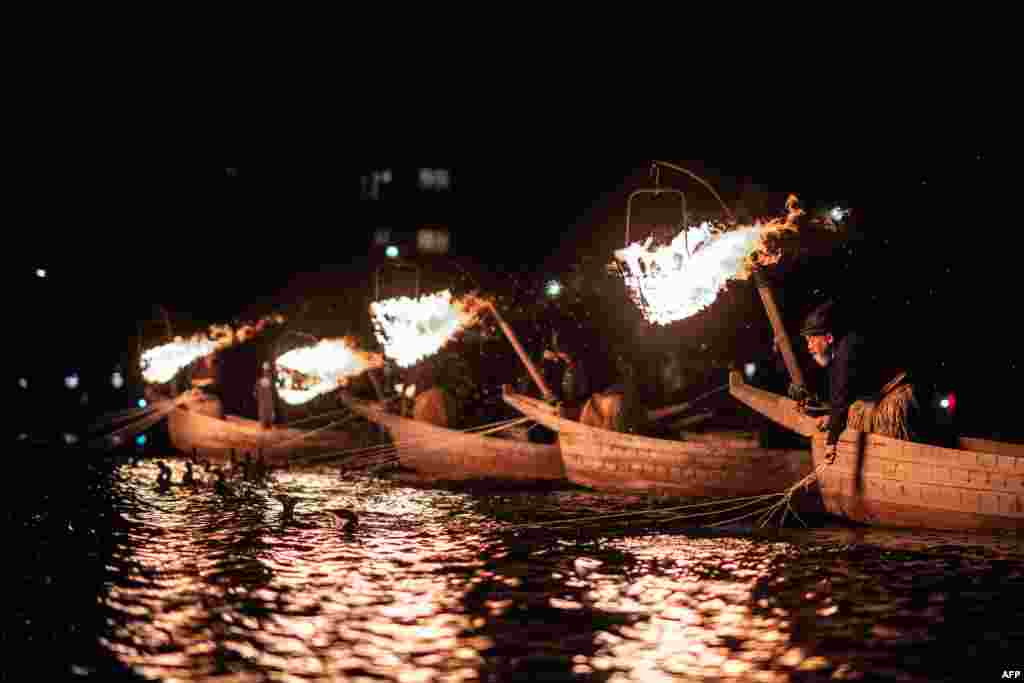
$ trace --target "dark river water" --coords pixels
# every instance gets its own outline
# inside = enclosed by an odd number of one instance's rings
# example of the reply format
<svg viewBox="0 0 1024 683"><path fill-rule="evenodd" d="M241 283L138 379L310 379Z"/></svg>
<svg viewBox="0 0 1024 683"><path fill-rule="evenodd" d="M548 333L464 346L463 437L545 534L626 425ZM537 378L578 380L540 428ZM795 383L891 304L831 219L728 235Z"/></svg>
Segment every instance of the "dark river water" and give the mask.
<svg viewBox="0 0 1024 683"><path fill-rule="evenodd" d="M495 681L528 680L631 681L975 681L1002 680L1024 666L1024 538L856 528L826 519L769 532L748 527L644 526L642 519L613 518L555 528L536 524L644 508L653 501L574 489L438 489L361 476L342 479L335 470L275 472L266 484L235 485L229 495L177 486L160 492L154 458L133 462L79 449L17 447L7 469L8 566L4 680L327 681ZM346 508L358 514L355 530L338 529L330 508ZM282 493L299 499L290 517L274 496ZM185 463L169 461L179 482Z"/></svg>

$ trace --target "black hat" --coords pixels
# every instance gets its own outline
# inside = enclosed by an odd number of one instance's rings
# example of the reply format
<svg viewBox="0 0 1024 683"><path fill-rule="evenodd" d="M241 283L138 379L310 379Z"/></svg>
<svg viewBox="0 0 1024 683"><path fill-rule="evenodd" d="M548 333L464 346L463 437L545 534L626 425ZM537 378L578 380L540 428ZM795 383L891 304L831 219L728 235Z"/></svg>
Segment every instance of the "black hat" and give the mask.
<svg viewBox="0 0 1024 683"><path fill-rule="evenodd" d="M799 334L806 336L811 335L822 335L835 332L835 319L834 310L835 302L831 300L817 307L807 316Z"/></svg>

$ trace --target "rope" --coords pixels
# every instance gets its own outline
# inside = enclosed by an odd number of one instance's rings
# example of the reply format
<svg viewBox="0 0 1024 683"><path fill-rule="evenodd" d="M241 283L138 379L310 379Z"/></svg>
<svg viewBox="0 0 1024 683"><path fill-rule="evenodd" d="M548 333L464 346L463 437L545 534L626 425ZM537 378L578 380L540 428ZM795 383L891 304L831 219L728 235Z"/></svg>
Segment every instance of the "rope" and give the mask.
<svg viewBox="0 0 1024 683"><path fill-rule="evenodd" d="M274 449L280 449L292 444L297 443L309 438L314 435L353 419L354 413L343 417L322 427L304 432L300 435L291 439L280 442L273 445Z"/></svg>
<svg viewBox="0 0 1024 683"><path fill-rule="evenodd" d="M516 525L504 529L516 529L549 527L553 528L587 522L631 518L647 518L654 523L668 523L683 520L691 520L703 517L716 516L745 509L755 504L774 501L765 507L761 507L738 516L707 524L708 528L731 524L760 515L757 522L760 528L767 526L776 512L783 511L779 524L783 525L787 515L791 513L805 528L807 525L791 505L792 497L802 488L809 487L831 463L824 463L782 492L732 498L640 511L588 516L544 522L539 522ZM666 514L679 511L695 511L671 516L666 518ZM720 508L697 512L701 508L714 508Z"/></svg>
<svg viewBox="0 0 1024 683"><path fill-rule="evenodd" d="M305 463L336 460L344 458L368 458L378 456L385 456L389 461L396 458L401 451L425 445L442 447L446 444L457 441L459 436L467 434L485 435L495 433L530 420L522 417L508 420L494 422L461 430L448 430L452 432L450 437L443 437L439 440L433 435L396 442L333 452L324 454L315 454L302 458L296 458L291 461Z"/></svg>
<svg viewBox="0 0 1024 683"><path fill-rule="evenodd" d="M97 447L107 445L125 436L130 436L147 429L157 423L182 404L189 400L189 396L184 393L175 398L160 401L143 410L135 421L121 427L105 435L92 439L87 443L91 447Z"/></svg>
<svg viewBox="0 0 1024 683"><path fill-rule="evenodd" d="M308 417L295 420L281 425L279 426L289 428L300 424L326 418L336 414L349 412L348 408L342 408L337 410Z"/></svg>

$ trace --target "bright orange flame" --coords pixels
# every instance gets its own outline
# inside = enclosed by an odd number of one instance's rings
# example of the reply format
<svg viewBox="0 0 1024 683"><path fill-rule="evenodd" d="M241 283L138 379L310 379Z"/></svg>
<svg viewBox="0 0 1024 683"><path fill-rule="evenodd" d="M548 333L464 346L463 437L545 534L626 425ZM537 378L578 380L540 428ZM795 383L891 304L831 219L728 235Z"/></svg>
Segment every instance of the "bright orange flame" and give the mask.
<svg viewBox="0 0 1024 683"><path fill-rule="evenodd" d="M280 356L276 361L278 379L285 385L277 390L282 400L291 405L299 405L348 383L351 378L367 370L383 366L383 357L379 354L359 350L355 339L348 337L337 339L323 339L313 346L294 349Z"/></svg>
<svg viewBox="0 0 1024 683"><path fill-rule="evenodd" d="M797 206L797 197L791 194L786 201L787 216L768 222L726 230L713 228L709 223L680 232L670 244L651 248L651 237L643 243L637 242L615 252L615 257L625 265L624 279L631 296L649 322L665 325L687 318L709 306L730 280L747 280L755 267L776 264L781 257L781 252L771 253L766 243L767 237L798 229L796 221L805 212Z"/></svg>
<svg viewBox="0 0 1024 683"><path fill-rule="evenodd" d="M387 356L394 359L400 367L410 367L422 359L436 353L461 331L477 322L483 307L488 304L485 300L471 294L453 300L449 289L440 292L422 296L417 299L402 297L371 303L370 310L378 340L384 348Z"/></svg>
<svg viewBox="0 0 1024 683"><path fill-rule="evenodd" d="M173 341L148 350L142 354L141 360L142 376L145 381L151 383L165 383L171 380L180 370L199 358L210 354L217 350L217 343L198 335L186 340L179 336Z"/></svg>
<svg viewBox="0 0 1024 683"><path fill-rule="evenodd" d="M212 325L206 335L199 333L187 339L178 336L172 341L145 351L140 358L143 379L150 383L167 383L182 369L197 359L237 343L244 342L261 332L269 325L284 323L284 316L274 315L264 318L254 323L244 324L236 330L229 325Z"/></svg>

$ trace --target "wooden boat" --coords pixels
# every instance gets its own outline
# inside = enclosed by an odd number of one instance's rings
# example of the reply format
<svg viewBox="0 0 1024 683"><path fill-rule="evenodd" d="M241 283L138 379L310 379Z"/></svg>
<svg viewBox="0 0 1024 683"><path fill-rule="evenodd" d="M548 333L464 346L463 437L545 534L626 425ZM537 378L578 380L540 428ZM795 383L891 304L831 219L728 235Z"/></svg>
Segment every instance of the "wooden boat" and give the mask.
<svg viewBox="0 0 1024 683"><path fill-rule="evenodd" d="M246 453L255 458L260 452L268 463L284 464L294 456L300 459L311 455L340 452L354 447L354 438L350 433L340 430L306 430L283 427L264 428L258 421L230 415L219 417L219 402L206 400L201 394L171 410L167 416L169 437L174 448L185 454L197 452L200 457L217 462L228 461L233 451L239 457Z"/></svg>
<svg viewBox="0 0 1024 683"><path fill-rule="evenodd" d="M380 402L369 402L341 393L340 398L351 410L385 429L397 446L401 464L433 479L450 481L484 479L526 481L564 481L565 473L559 447L553 444L540 444L458 431L389 413Z"/></svg>
<svg viewBox="0 0 1024 683"><path fill-rule="evenodd" d="M558 433L558 439L569 482L601 490L639 492L682 497L734 497L782 492L812 471L809 451L760 448L757 438L732 432L704 435L700 438L683 441L646 437L588 426L561 416L558 409L541 400L515 393L506 386L502 397L506 403L533 420Z"/></svg>
<svg viewBox="0 0 1024 683"><path fill-rule="evenodd" d="M741 374L735 371L730 374L730 392L732 396L784 427L812 439L812 453L815 466L822 468L819 484L825 507L829 512L856 521L875 525L960 530L999 529L1024 530L1024 445L961 437L956 448L947 448L901 440L848 429L840 435L835 463L827 464L824 457L826 435L817 430L814 420L800 412L794 400L746 384Z"/></svg>

